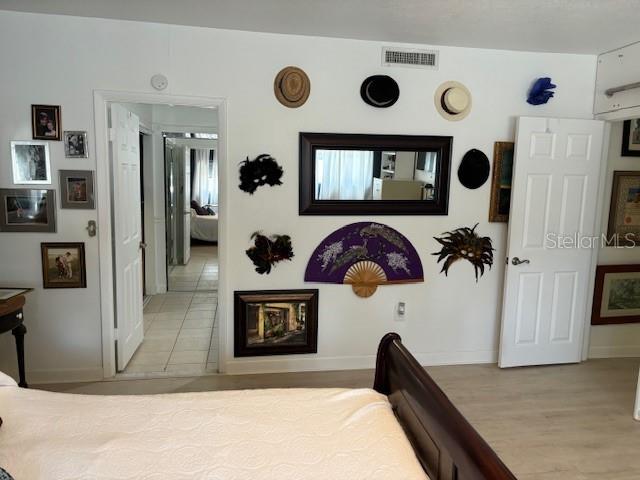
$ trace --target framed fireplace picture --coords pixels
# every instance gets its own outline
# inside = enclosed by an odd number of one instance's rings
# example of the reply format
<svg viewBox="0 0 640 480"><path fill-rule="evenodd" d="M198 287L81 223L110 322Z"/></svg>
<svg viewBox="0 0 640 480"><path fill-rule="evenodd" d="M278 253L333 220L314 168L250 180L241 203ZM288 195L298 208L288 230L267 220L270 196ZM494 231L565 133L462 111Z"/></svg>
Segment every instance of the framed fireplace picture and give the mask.
<svg viewBox="0 0 640 480"><path fill-rule="evenodd" d="M317 353L318 303L318 289L303 289L301 290L282 290L238 291L234 292L234 357L273 355Z"/></svg>
<svg viewBox="0 0 640 480"><path fill-rule="evenodd" d="M640 323L640 264L628 264L626 265L598 265L596 272L591 324L596 325L630 323Z"/></svg>

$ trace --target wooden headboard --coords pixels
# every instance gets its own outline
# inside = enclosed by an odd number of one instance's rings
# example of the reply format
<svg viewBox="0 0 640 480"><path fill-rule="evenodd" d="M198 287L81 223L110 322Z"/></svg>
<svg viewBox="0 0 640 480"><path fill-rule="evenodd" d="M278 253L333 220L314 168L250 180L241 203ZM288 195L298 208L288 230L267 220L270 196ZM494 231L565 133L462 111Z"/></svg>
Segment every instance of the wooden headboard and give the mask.
<svg viewBox="0 0 640 480"><path fill-rule="evenodd" d="M374 388L378 392L387 395L399 422L402 426L423 468L432 480L515 480L516 478L502 462L497 455L455 407L444 393L402 344L400 336L394 333L389 333L381 340L378 350Z"/></svg>

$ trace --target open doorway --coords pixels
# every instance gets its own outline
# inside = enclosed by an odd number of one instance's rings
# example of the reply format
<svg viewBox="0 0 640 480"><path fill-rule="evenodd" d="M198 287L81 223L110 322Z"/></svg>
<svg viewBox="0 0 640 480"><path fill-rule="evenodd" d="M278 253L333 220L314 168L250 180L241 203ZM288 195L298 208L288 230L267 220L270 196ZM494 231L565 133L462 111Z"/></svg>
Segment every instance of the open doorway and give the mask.
<svg viewBox="0 0 640 480"><path fill-rule="evenodd" d="M108 103L110 138L110 178L114 305L114 369L122 377L201 375L218 372L219 340L217 320L219 264L218 243L218 109L204 107L126 102ZM215 224L215 229L208 227L208 237L202 233L208 224Z"/></svg>

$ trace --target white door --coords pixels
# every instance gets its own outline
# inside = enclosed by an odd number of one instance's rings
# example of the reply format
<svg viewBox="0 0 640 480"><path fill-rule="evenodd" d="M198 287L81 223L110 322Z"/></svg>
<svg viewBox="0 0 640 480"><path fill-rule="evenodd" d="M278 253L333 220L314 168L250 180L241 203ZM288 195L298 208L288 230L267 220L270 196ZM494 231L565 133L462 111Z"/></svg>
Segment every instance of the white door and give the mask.
<svg viewBox="0 0 640 480"><path fill-rule="evenodd" d="M142 261L142 252L140 178L139 132L139 118L120 105L115 104L111 105L111 119L113 202L113 229L116 325L117 357L117 371L123 371L142 341L144 334L143 322Z"/></svg>
<svg viewBox="0 0 640 480"><path fill-rule="evenodd" d="M191 199L191 172L190 151L188 147L183 147L184 178L183 197L183 259L185 265L189 263L190 257L190 243L191 239L190 234L191 209L190 205Z"/></svg>
<svg viewBox="0 0 640 480"><path fill-rule="evenodd" d="M596 228L596 207L602 158L603 121L521 117L518 122L511 200L499 363L500 367L577 362L581 361L584 327L589 317L587 310L590 278L593 274L591 245L597 246L592 238L600 235ZM570 244L577 241L581 248Z"/></svg>

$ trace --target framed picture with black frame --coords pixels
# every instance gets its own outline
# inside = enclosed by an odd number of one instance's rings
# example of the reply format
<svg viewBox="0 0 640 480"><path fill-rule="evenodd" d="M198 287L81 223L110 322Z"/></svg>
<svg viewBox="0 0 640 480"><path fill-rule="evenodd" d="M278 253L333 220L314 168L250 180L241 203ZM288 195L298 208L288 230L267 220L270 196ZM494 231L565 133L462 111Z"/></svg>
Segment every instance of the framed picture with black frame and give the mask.
<svg viewBox="0 0 640 480"><path fill-rule="evenodd" d="M640 157L640 118L635 118L635 119L624 121L623 126L623 132L621 156L635 156Z"/></svg>
<svg viewBox="0 0 640 480"><path fill-rule="evenodd" d="M57 141L61 140L61 131L60 106L50 105L32 105L32 138L35 140L50 140Z"/></svg>
<svg viewBox="0 0 640 480"><path fill-rule="evenodd" d="M303 289L301 290L280 290L238 291L234 292L234 357L317 353L318 305L318 289Z"/></svg>

